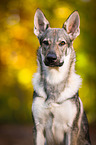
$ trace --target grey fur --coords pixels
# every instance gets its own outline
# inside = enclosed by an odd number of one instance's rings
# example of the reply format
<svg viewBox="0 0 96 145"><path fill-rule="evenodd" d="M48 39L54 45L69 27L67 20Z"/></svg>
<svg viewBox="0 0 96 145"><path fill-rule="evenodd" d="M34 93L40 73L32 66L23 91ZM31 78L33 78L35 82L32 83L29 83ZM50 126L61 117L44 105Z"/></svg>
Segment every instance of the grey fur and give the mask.
<svg viewBox="0 0 96 145"><path fill-rule="evenodd" d="M71 14L71 15L64 24L62 28L50 28L49 23L42 12L38 9L35 14L34 21L35 26L34 31L35 35L39 38L40 46L37 52L38 67L38 71L34 77L34 89L32 109L34 124L34 144L37 145L91 145L89 135L88 122L80 99L78 94L78 90L80 86L80 80L79 76L75 74L75 52L72 45L72 41L79 35L79 26L80 24L79 15L77 11ZM56 73L58 78L54 79L54 75L56 75ZM64 70L62 69L64 66Z"/></svg>

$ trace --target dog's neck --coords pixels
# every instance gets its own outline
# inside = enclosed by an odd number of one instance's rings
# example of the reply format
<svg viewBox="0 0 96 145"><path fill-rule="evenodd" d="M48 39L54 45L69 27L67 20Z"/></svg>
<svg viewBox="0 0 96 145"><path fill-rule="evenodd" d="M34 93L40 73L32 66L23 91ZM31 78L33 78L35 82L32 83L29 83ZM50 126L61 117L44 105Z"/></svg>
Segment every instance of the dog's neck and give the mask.
<svg viewBox="0 0 96 145"><path fill-rule="evenodd" d="M45 98L46 99L52 99L59 102L64 101L62 100L67 99L73 97L77 92L78 91L81 84L81 80L80 76L75 73L75 63L75 59L71 59L69 54L69 56L67 56L66 60L63 66L61 67L56 67L58 68L53 67L53 68L46 66L45 65L43 61L39 62L38 66L38 71L35 75L33 81L34 89L37 93L40 96ZM74 61L71 62L71 60L74 60Z"/></svg>
<svg viewBox="0 0 96 145"><path fill-rule="evenodd" d="M79 89L80 85L81 85L81 81L80 76L76 74L74 68L75 62L73 62L69 68L65 69L67 67L63 66L60 68L49 68L45 69L47 70L45 74L47 75L44 78L44 89L47 95L48 100L50 98L56 100L60 101L59 102L63 100L63 99L67 99L67 98L71 97L76 94ZM58 97L59 96L61 97Z"/></svg>

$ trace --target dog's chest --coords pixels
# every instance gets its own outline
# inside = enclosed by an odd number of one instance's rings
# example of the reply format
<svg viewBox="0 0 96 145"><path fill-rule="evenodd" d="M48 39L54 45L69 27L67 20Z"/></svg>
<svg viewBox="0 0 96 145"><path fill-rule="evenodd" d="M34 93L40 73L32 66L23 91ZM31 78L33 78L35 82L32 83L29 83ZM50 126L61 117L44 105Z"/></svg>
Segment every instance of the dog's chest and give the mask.
<svg viewBox="0 0 96 145"><path fill-rule="evenodd" d="M64 102L61 104L51 103L48 105L46 101L46 104L43 98L38 98L34 101L33 106L33 113L35 118L35 122L39 125L37 126L40 127L44 128L44 129L46 133L46 139L48 135L48 139L52 139L53 138L59 141L63 141L64 136L64 132L70 132L72 125L76 115L76 106L72 101L68 100ZM35 111L37 112L34 112Z"/></svg>
<svg viewBox="0 0 96 145"><path fill-rule="evenodd" d="M73 123L73 121L76 115L76 107L75 105L70 102L72 101L67 101L63 103L64 104L58 105L53 103L51 107L49 109L49 114L45 127L46 133L46 137L49 141L49 137L51 140L53 137L56 143L63 142L64 140L64 134L65 132L69 133L71 130Z"/></svg>
<svg viewBox="0 0 96 145"><path fill-rule="evenodd" d="M51 120L52 124L47 123L46 125L48 128L48 124L50 126L51 124L51 128L54 134L56 131L56 129L58 133L59 132L58 130L65 131L63 132L68 131L71 129L73 122L74 119L76 115L76 107L74 103L73 105L71 101L67 101L62 104L57 104L53 103L49 106L48 113L49 111L47 121L50 122L50 117L52 121Z"/></svg>

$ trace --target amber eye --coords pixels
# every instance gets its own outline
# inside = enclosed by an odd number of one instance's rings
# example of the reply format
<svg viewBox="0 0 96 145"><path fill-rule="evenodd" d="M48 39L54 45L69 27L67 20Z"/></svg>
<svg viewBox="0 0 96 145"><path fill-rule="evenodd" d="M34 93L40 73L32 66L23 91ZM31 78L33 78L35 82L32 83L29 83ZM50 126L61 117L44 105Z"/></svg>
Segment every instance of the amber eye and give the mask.
<svg viewBox="0 0 96 145"><path fill-rule="evenodd" d="M49 45L48 41L43 41L43 44L48 46Z"/></svg>
<svg viewBox="0 0 96 145"><path fill-rule="evenodd" d="M59 44L59 46L61 46L65 45L65 41L61 41Z"/></svg>

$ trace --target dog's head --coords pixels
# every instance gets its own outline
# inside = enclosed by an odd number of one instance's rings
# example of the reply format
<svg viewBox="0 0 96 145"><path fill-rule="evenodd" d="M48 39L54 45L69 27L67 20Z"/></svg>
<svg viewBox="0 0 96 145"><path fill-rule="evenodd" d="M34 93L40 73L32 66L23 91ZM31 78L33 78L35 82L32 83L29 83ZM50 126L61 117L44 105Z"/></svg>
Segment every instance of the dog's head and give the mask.
<svg viewBox="0 0 96 145"><path fill-rule="evenodd" d="M66 57L70 51L70 50L74 49L72 47L72 43L74 39L78 36L80 32L79 28L80 24L80 20L79 15L77 11L74 11L68 18L65 23L64 23L62 28L51 28L49 23L40 9L37 9L37 10L34 17L34 32L37 37L38 37L40 44L42 48L42 53L44 57L44 62L46 66L55 67L59 67L63 65L65 60L64 59L65 55Z"/></svg>

